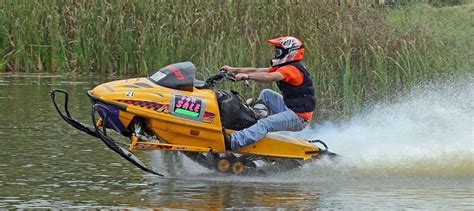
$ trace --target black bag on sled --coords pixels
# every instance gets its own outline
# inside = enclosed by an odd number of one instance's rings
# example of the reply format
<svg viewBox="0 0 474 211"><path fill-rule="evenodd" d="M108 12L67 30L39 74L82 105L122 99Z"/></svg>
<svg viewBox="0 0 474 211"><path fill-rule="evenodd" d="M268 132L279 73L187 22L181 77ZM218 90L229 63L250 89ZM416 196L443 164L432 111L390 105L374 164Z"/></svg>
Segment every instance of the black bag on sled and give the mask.
<svg viewBox="0 0 474 211"><path fill-rule="evenodd" d="M216 90L216 95L220 111L222 126L227 129L237 130L241 130L249 127L257 122L257 119L254 113L245 103L239 96L239 93L235 92L236 91L229 92L221 90Z"/></svg>

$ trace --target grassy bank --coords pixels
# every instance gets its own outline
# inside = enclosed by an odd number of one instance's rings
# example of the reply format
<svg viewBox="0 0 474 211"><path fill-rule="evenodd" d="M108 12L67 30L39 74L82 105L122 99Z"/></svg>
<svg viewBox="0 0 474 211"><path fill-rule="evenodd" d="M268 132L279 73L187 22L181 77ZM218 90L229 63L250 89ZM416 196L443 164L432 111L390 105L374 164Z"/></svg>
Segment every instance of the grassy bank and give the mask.
<svg viewBox="0 0 474 211"><path fill-rule="evenodd" d="M332 1L194 1L189 0L151 1L89 1L45 0L41 1L17 0L0 0L0 71L69 73L88 74L144 76L152 69L171 63L189 60L198 66L201 79L214 72L222 65L241 66L268 66L273 51L265 40L277 34L291 34L305 41L306 51L305 63L312 72L318 92L318 119L325 119L348 114L359 109L364 102L385 99L408 88L422 80L444 77L472 72L473 51L473 4L467 1L465 5L434 8L429 4L408 2L402 6L392 7L373 6L369 3L347 4L337 4ZM266 85L254 85L251 92L255 93ZM242 90L244 85L238 84L237 89Z"/></svg>

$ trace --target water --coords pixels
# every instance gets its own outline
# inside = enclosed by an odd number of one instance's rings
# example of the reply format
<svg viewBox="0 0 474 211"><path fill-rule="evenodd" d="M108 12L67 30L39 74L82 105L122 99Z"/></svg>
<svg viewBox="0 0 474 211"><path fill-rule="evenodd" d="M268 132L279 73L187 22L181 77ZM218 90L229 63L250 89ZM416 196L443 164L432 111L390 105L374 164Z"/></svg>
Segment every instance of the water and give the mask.
<svg viewBox="0 0 474 211"><path fill-rule="evenodd" d="M172 176L161 178L142 172L109 150L100 142L66 124L56 113L50 101L49 91L54 88L62 88L70 91L71 111L80 121L90 122L89 103L85 94L88 89L109 79L93 79L89 77L76 77L45 75L22 75L2 74L0 78L0 160L0 208L246 208L317 208L340 209L474 209L474 78L466 78L420 87L390 103L374 105L347 121L340 124L325 123L292 135L326 140L332 150L344 156L339 163L324 161L307 165L296 171L264 176L225 176L211 172L182 157L182 165L165 165L159 161L165 158L163 154L139 153L157 169Z"/></svg>

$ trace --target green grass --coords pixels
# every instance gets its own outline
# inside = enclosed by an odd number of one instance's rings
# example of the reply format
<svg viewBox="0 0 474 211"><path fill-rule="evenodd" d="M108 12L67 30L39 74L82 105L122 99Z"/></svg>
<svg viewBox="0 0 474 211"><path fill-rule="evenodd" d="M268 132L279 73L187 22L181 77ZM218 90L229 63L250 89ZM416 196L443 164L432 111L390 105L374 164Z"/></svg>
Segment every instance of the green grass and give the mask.
<svg viewBox="0 0 474 211"><path fill-rule="evenodd" d="M323 1L288 1L284 0L260 1L206 1L202 0L144 1L120 0L114 1L30 0L5 0L0 2L0 72L44 72L132 76L144 76L153 69L172 63L190 60L199 68L198 77L202 79L215 72L224 64L235 66L267 66L274 50L264 41L278 34L297 36L305 42L306 50L305 63L312 73L318 96L317 119L339 118L359 110L364 103L370 101L387 100L421 81L462 74L471 74L474 59L473 24L474 0L458 1L403 1L396 7L380 7L371 5L372 1L350 5L346 3L340 5ZM260 89L271 85L254 84L247 96L256 95ZM232 88L243 91L244 84L235 84Z"/></svg>

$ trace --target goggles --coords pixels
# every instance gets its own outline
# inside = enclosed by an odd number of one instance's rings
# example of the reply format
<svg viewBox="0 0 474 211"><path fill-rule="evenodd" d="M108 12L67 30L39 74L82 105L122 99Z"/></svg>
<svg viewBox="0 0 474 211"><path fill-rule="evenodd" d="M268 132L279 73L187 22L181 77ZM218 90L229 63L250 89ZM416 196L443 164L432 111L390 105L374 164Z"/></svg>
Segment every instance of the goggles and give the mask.
<svg viewBox="0 0 474 211"><path fill-rule="evenodd" d="M279 48L275 48L275 58L279 58L283 56L284 55L286 50L284 49Z"/></svg>

